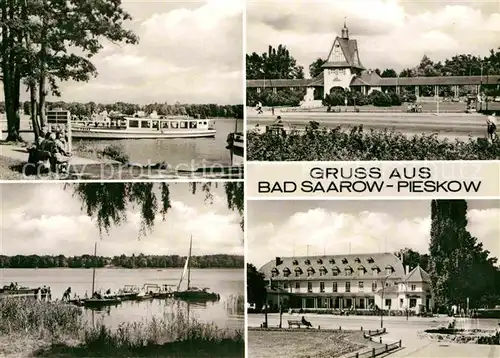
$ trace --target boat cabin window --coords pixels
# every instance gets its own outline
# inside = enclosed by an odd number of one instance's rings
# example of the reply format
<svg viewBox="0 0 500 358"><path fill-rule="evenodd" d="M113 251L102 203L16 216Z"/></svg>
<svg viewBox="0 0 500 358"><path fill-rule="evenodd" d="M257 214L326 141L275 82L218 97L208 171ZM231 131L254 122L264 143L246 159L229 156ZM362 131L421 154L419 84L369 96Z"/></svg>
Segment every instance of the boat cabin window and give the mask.
<svg viewBox="0 0 500 358"><path fill-rule="evenodd" d="M139 126L139 121L135 120L130 120L129 123L129 127L134 128L138 128Z"/></svg>
<svg viewBox="0 0 500 358"><path fill-rule="evenodd" d="M188 124L190 124L190 128L192 129L196 129L197 127L197 123L196 121L192 121Z"/></svg>
<svg viewBox="0 0 500 358"><path fill-rule="evenodd" d="M163 123L162 121L162 128L169 128L169 122L168 121L164 121Z"/></svg>
<svg viewBox="0 0 500 358"><path fill-rule="evenodd" d="M159 129L159 122L157 121L153 121L152 123L152 127L155 129Z"/></svg>
<svg viewBox="0 0 500 358"><path fill-rule="evenodd" d="M141 121L141 128L150 128L150 122L148 121Z"/></svg>
<svg viewBox="0 0 500 358"><path fill-rule="evenodd" d="M187 122L183 121L181 121L180 124L180 128L184 128L183 129L187 128L188 124L187 126Z"/></svg>
<svg viewBox="0 0 500 358"><path fill-rule="evenodd" d="M207 122L205 121L204 120L203 125L207 125Z"/></svg>
<svg viewBox="0 0 500 358"><path fill-rule="evenodd" d="M171 128L175 128L173 129L179 128L179 123L177 122L171 122Z"/></svg>

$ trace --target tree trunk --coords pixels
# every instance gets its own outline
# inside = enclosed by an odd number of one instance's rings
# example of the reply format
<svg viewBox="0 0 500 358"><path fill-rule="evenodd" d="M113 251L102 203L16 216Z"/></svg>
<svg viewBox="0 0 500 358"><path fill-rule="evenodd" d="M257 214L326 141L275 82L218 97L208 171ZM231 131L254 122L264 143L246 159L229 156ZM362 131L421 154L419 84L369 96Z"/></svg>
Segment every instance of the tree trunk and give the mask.
<svg viewBox="0 0 500 358"><path fill-rule="evenodd" d="M45 92L46 83L45 64L43 63L44 59L44 57L42 54L42 60L40 76L39 81L39 113L40 125L42 128L46 126L46 112L45 108L46 104L46 90Z"/></svg>
<svg viewBox="0 0 500 358"><path fill-rule="evenodd" d="M38 141L40 134L40 127L37 118L37 104L36 89L36 85L34 80L31 80L30 83L29 87L30 93L30 111L31 119L33 130L35 137L35 142L39 142Z"/></svg>

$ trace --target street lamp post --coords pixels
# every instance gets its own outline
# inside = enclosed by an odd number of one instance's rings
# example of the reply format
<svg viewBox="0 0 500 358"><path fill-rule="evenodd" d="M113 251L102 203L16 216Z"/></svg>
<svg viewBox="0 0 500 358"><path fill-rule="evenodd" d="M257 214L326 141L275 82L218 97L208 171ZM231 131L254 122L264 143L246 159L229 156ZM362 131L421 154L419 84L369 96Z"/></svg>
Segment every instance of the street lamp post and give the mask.
<svg viewBox="0 0 500 358"><path fill-rule="evenodd" d="M382 307L381 312L381 316L380 327L382 330L383 326L383 319L385 302L384 301L384 297L385 289L387 281L391 275L390 273L389 275L387 275L383 278L382 279L382 293L381 298L382 300L381 305Z"/></svg>

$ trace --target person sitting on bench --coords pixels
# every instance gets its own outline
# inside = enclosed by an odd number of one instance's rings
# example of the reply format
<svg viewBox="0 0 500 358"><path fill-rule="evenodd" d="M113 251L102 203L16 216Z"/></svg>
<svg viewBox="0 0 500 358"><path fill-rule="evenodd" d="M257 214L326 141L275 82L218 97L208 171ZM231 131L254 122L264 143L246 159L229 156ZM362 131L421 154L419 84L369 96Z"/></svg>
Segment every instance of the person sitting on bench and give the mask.
<svg viewBox="0 0 500 358"><path fill-rule="evenodd" d="M302 324L308 328L311 327L313 327L311 323L310 322L306 320L304 316L303 315L301 320Z"/></svg>

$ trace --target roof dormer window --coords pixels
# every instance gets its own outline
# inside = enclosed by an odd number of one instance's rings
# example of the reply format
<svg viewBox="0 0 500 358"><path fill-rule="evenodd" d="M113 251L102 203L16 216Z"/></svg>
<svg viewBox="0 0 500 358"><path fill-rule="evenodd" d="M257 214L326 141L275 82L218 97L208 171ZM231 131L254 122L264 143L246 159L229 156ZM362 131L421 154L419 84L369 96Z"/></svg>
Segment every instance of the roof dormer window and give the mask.
<svg viewBox="0 0 500 358"><path fill-rule="evenodd" d="M285 267L283 270L283 273L285 277L288 277L291 273L289 269L290 268Z"/></svg>
<svg viewBox="0 0 500 358"><path fill-rule="evenodd" d="M327 272L327 270L323 265L319 270L320 276L325 276Z"/></svg>
<svg viewBox="0 0 500 358"><path fill-rule="evenodd" d="M345 274L348 276L352 275L353 271L353 269L349 266L345 268Z"/></svg>
<svg viewBox="0 0 500 358"><path fill-rule="evenodd" d="M307 265L310 265L310 261L311 260L307 259L303 262Z"/></svg>
<svg viewBox="0 0 500 358"><path fill-rule="evenodd" d="M371 257L370 256L367 260L367 261L369 264L374 263L374 259Z"/></svg>
<svg viewBox="0 0 500 358"><path fill-rule="evenodd" d="M359 266L358 269L358 274L359 276L363 276L365 274L366 270L364 266Z"/></svg>
<svg viewBox="0 0 500 358"><path fill-rule="evenodd" d="M394 272L394 268L391 265L387 265L385 268L386 275L390 275Z"/></svg>
<svg viewBox="0 0 500 358"><path fill-rule="evenodd" d="M300 267L296 267L294 271L295 271L295 277L300 277L300 276L302 273L302 269Z"/></svg>
<svg viewBox="0 0 500 358"><path fill-rule="evenodd" d="M331 265L335 264L335 260L333 258L329 260L329 264L331 264Z"/></svg>
<svg viewBox="0 0 500 358"><path fill-rule="evenodd" d="M342 259L342 264L345 264L343 265L348 264L348 260L345 258Z"/></svg>
<svg viewBox="0 0 500 358"><path fill-rule="evenodd" d="M298 265L298 260L295 260L295 258L292 262L293 265Z"/></svg>
<svg viewBox="0 0 500 358"><path fill-rule="evenodd" d="M320 257L318 260L317 258L317 263L320 264L324 263L323 262L323 261Z"/></svg>
<svg viewBox="0 0 500 358"><path fill-rule="evenodd" d="M315 272L314 268L313 267L309 267L307 270L308 277L309 276L313 276Z"/></svg>
<svg viewBox="0 0 500 358"><path fill-rule="evenodd" d="M375 266L372 267L372 274L374 275L378 275L380 272L381 271L379 267L375 265Z"/></svg>
<svg viewBox="0 0 500 358"><path fill-rule="evenodd" d="M356 257L354 261L357 263L361 263L361 259L360 261L359 257Z"/></svg>
<svg viewBox="0 0 500 358"><path fill-rule="evenodd" d="M272 273L272 277L277 277L279 274L279 272L277 268L273 268L271 272Z"/></svg>

